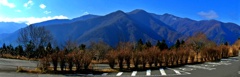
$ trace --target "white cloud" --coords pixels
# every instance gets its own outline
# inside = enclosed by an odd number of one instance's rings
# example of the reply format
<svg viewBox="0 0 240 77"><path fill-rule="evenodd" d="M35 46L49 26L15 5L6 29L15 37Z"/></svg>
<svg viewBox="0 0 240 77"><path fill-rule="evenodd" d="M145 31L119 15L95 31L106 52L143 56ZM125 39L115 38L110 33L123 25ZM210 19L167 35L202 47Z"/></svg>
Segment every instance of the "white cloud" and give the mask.
<svg viewBox="0 0 240 77"><path fill-rule="evenodd" d="M27 1L29 2L24 3L24 7L29 8L32 6L34 5L32 4L34 4L32 0Z"/></svg>
<svg viewBox="0 0 240 77"><path fill-rule="evenodd" d="M9 3L8 0L0 0L0 5L6 6L12 8L16 7L15 6L15 4L13 3Z"/></svg>
<svg viewBox="0 0 240 77"><path fill-rule="evenodd" d="M42 9L45 9L46 7L46 5L42 4L41 4L38 6Z"/></svg>
<svg viewBox="0 0 240 77"><path fill-rule="evenodd" d="M22 11L20 10L16 10L14 11L20 13Z"/></svg>
<svg viewBox="0 0 240 77"><path fill-rule="evenodd" d="M52 16L38 18L34 17L19 18L6 18L0 17L0 22L12 22L21 23L25 23L29 25L30 24L41 22L54 19L68 19L68 17L61 15L57 16L50 17Z"/></svg>
<svg viewBox="0 0 240 77"><path fill-rule="evenodd" d="M50 14L52 12L50 11L44 11L45 14Z"/></svg>
<svg viewBox="0 0 240 77"><path fill-rule="evenodd" d="M207 12L202 11L197 14L204 18L209 19L213 19L218 18L218 16L216 12L212 10L211 10Z"/></svg>
<svg viewBox="0 0 240 77"><path fill-rule="evenodd" d="M88 15L89 13L88 12L85 12L81 15Z"/></svg>

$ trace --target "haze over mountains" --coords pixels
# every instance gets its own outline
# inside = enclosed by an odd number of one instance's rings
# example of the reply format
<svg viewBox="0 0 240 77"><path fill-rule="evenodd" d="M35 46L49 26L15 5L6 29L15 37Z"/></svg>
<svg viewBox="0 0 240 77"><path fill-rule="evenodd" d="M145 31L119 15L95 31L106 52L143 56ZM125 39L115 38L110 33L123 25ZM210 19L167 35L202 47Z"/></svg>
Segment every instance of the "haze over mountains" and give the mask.
<svg viewBox="0 0 240 77"><path fill-rule="evenodd" d="M127 41L134 42L142 38L144 42L150 40L154 45L157 40L165 39L169 45L175 43L177 39L181 40L193 35L194 33L201 32L205 33L209 39L213 40L218 44L226 42L233 43L240 37L240 26L236 24L232 23L225 23L215 20L208 20L196 21L191 19L178 17L170 14L166 14L160 15L147 12L143 10L138 9L127 13L119 10L106 15L105 16L89 15L84 16L70 20L52 20L34 24L32 25L39 26L44 26L51 31L53 35L55 40L57 41L58 45L64 44L68 39L75 40L79 44L83 43L84 44L88 44L91 42L95 42L101 40L107 43L112 46L116 46L119 41ZM18 30L12 33L4 36L5 37L0 37L0 44L5 43L10 44L17 44L16 41L18 34Z"/></svg>
<svg viewBox="0 0 240 77"><path fill-rule="evenodd" d="M1 34L5 33L3 34L7 33L11 33L19 29L27 26L27 24L21 23L7 22L0 22L0 34Z"/></svg>

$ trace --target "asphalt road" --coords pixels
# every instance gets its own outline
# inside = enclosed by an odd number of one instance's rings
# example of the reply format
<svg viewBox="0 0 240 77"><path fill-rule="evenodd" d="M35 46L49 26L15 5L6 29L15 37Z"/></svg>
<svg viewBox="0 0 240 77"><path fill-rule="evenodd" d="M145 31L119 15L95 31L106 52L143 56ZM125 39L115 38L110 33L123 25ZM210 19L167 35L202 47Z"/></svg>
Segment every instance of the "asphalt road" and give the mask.
<svg viewBox="0 0 240 77"><path fill-rule="evenodd" d="M0 58L0 77L66 77L66 76L70 77L89 76L93 76L98 77L102 76L115 77L144 77L148 76L155 77L163 77L167 76L172 77L240 77L240 60L239 62L240 57L230 57L232 58L224 59L223 59L219 62L207 62L202 64L190 65L186 65L181 67L171 68L160 68L156 70L135 71L129 72L124 72L110 73L96 74L98 75L92 74L75 74L61 75L41 74L36 74L20 73L16 73L16 67L19 66L27 67L31 68L36 67L37 63L36 61L28 61L22 60L6 59ZM102 65L95 65L98 66L103 66L103 68L107 68L108 65L100 64Z"/></svg>
<svg viewBox="0 0 240 77"><path fill-rule="evenodd" d="M25 67L26 68L31 68L29 69L34 68L37 66L37 61L29 61L23 60L9 59L0 58L0 71L3 72L5 71L6 73L6 71L11 72L15 72L17 68L17 66Z"/></svg>

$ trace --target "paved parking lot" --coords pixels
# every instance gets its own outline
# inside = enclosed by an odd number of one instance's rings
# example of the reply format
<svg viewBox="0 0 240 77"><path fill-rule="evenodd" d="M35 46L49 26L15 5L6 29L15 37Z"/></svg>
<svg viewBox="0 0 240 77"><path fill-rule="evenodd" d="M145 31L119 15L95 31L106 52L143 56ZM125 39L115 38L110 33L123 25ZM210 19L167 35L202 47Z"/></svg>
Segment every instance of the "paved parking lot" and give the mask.
<svg viewBox="0 0 240 77"><path fill-rule="evenodd" d="M200 73L204 71L211 71L218 70L219 67L228 66L232 65L232 63L235 63L239 61L238 58L239 57L234 57L227 59L223 59L219 62L207 62L203 64L190 65L186 65L182 67L172 68L159 68L159 70L154 70L138 71L126 72L110 73L105 73L100 76L121 76L126 77L135 76L139 77L140 75L141 77L148 76L185 76L183 77L190 75L188 76L192 76L195 74L191 72L197 71L201 71L198 73ZM203 76L205 75L200 75Z"/></svg>

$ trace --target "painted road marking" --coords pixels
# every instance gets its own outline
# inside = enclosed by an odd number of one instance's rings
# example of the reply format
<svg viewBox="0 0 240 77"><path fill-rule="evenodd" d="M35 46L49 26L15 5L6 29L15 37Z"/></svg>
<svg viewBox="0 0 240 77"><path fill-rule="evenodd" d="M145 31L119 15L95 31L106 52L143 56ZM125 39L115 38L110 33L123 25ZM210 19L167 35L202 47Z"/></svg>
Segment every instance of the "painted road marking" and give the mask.
<svg viewBox="0 0 240 77"><path fill-rule="evenodd" d="M174 71L175 71L176 75L182 75L191 74L191 73L184 71L174 69L168 68L166 68ZM175 75L173 74L167 74L170 75ZM180 69L184 69L186 68L182 68ZM181 74L181 72L182 72L182 73Z"/></svg>
<svg viewBox="0 0 240 77"><path fill-rule="evenodd" d="M178 75L182 74L179 72L181 71L176 70L172 70Z"/></svg>
<svg viewBox="0 0 240 77"><path fill-rule="evenodd" d="M93 74L87 74L87 76L93 76Z"/></svg>
<svg viewBox="0 0 240 77"><path fill-rule="evenodd" d="M191 68L179 68L180 70L187 71L192 71L197 69Z"/></svg>
<svg viewBox="0 0 240 77"><path fill-rule="evenodd" d="M200 66L210 67L214 67L218 65L209 64L211 65L203 64Z"/></svg>
<svg viewBox="0 0 240 77"><path fill-rule="evenodd" d="M102 76L105 76L109 73L103 73Z"/></svg>
<svg viewBox="0 0 240 77"><path fill-rule="evenodd" d="M239 61L238 58L230 58L228 59L221 59L221 61Z"/></svg>
<svg viewBox="0 0 240 77"><path fill-rule="evenodd" d="M123 72L119 72L119 74L118 72L116 76L120 76L124 73Z"/></svg>
<svg viewBox="0 0 240 77"><path fill-rule="evenodd" d="M208 70L213 70L217 68L204 67L195 65L187 65L185 66L195 68Z"/></svg>
<svg viewBox="0 0 240 77"><path fill-rule="evenodd" d="M220 63L208 62L208 64L221 65L230 65L232 63L228 63L220 62Z"/></svg>
<svg viewBox="0 0 240 77"><path fill-rule="evenodd" d="M131 75L132 76L136 76L137 72L138 71L133 71Z"/></svg>
<svg viewBox="0 0 240 77"><path fill-rule="evenodd" d="M151 74L151 70L147 70L146 72L146 76L150 76Z"/></svg>
<svg viewBox="0 0 240 77"><path fill-rule="evenodd" d="M158 69L160 70L161 75L166 75L166 73L163 68Z"/></svg>

